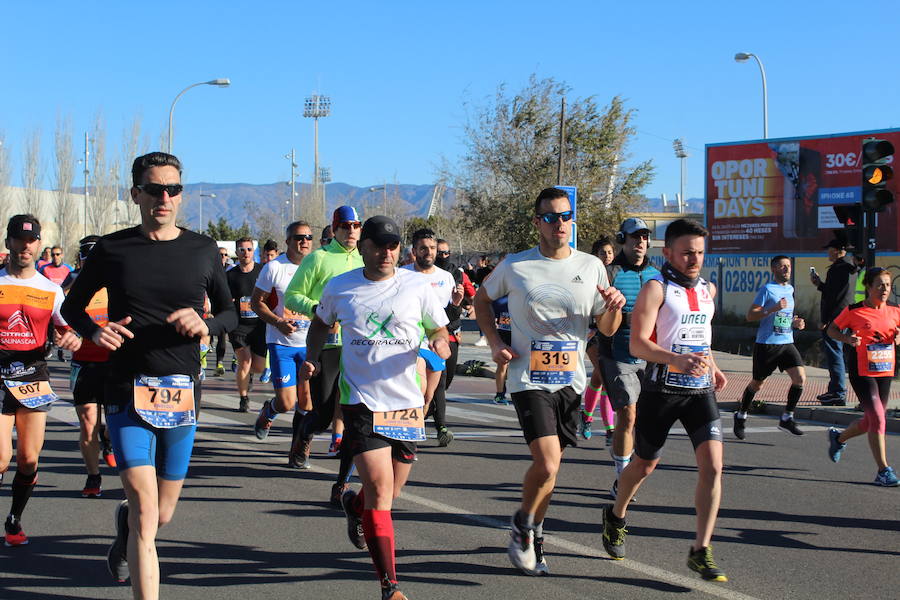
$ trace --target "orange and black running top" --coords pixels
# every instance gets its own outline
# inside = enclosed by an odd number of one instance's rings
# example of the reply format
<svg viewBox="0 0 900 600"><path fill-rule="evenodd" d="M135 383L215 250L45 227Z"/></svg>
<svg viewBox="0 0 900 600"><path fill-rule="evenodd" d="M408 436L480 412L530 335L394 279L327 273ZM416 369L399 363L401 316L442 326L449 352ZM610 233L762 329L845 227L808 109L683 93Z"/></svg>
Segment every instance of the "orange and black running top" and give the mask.
<svg viewBox="0 0 900 600"><path fill-rule="evenodd" d="M57 328L66 328L66 323L59 312L63 299L63 292L61 287L38 273L27 279L10 276L6 269L0 269L0 361L4 361L18 353L42 350L47 341L48 330L51 319Z"/></svg>
<svg viewBox="0 0 900 600"><path fill-rule="evenodd" d="M852 374L869 377L886 377L893 376L895 367L895 349L894 340L897 330L900 326L900 306L889 301L876 309L862 302L847 306L833 321L836 326L842 330L848 329L862 340L856 349L845 343L845 351L855 353L855 360L848 360Z"/></svg>

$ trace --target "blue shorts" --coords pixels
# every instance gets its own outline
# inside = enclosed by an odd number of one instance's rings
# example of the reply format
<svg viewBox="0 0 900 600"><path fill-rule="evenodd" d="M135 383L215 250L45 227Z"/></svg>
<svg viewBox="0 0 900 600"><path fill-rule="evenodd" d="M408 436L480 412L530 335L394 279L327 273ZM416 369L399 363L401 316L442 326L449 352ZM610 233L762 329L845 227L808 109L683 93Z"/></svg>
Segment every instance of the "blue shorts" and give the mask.
<svg viewBox="0 0 900 600"><path fill-rule="evenodd" d="M419 352L419 356L425 360L427 370L434 372L440 372L446 370L446 364L445 360L439 357L436 353L429 349L420 347Z"/></svg>
<svg viewBox="0 0 900 600"><path fill-rule="evenodd" d="M306 359L306 347L293 347L272 343L268 343L270 366L272 373L272 382L275 389L297 386L297 373Z"/></svg>
<svg viewBox="0 0 900 600"><path fill-rule="evenodd" d="M156 467L158 476L165 480L178 481L185 479L192 451L196 429L196 425L164 429L156 428L143 421L134 411L131 406L108 406L106 410L107 428L118 466L119 471L133 467L147 465Z"/></svg>

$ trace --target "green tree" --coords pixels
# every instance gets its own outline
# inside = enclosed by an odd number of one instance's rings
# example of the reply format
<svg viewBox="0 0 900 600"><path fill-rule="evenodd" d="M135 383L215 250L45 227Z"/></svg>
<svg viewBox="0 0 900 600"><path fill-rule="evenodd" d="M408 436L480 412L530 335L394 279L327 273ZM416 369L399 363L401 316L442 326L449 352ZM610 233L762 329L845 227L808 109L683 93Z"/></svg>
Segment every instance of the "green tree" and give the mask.
<svg viewBox="0 0 900 600"><path fill-rule="evenodd" d="M245 222L237 229L231 227L224 217L220 217L218 222L209 221L206 230L202 233L218 241L233 241L243 237L250 237L251 233L250 226Z"/></svg>
<svg viewBox="0 0 900 600"><path fill-rule="evenodd" d="M571 91L569 86L552 78L540 79L532 75L524 89L511 96L502 84L492 101L483 106L469 107L469 116L464 128L465 154L456 178L462 213L469 233L492 241L496 250L519 251L534 245L537 239L532 223L533 203L540 190L555 184L559 149L560 100ZM607 106L600 107L593 96L567 102L565 121L565 157L562 183L578 187L578 222L579 246L588 249L597 236L613 232L624 216L640 208L643 202L641 191L653 178L653 164L648 160L629 167L627 146L635 131L631 124L635 111L626 107L621 97L615 96Z"/></svg>

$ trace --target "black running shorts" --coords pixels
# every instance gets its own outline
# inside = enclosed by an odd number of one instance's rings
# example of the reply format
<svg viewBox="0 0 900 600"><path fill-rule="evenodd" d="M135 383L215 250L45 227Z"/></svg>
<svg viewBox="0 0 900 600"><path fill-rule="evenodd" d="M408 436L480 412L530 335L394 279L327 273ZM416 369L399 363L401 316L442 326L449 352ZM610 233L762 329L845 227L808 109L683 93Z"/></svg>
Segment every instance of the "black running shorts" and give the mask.
<svg viewBox="0 0 900 600"><path fill-rule="evenodd" d="M72 370L71 375L72 383L73 405L78 406L92 403L103 405L105 382L108 373L109 367L107 362L78 362L72 361L71 366Z"/></svg>
<svg viewBox="0 0 900 600"><path fill-rule="evenodd" d="M794 344L766 344L756 343L753 351L752 376L755 381L763 381L773 373L776 368L785 371L790 368L803 366L803 359Z"/></svg>
<svg viewBox="0 0 900 600"><path fill-rule="evenodd" d="M373 429L373 412L362 404L357 405L341 405L344 422L344 432L341 448L349 450L351 456L356 456L365 452L387 447L391 447L393 459L401 463L410 464L414 461L417 451L417 446L415 442L396 440L375 433Z"/></svg>
<svg viewBox="0 0 900 600"><path fill-rule="evenodd" d="M229 335L230 343L235 350L244 347L249 347L252 353L258 356L266 357L267 347L265 339L265 323L259 319L257 323L248 325L241 324L233 331Z"/></svg>
<svg viewBox="0 0 900 600"><path fill-rule="evenodd" d="M696 394L675 394L652 391L641 392L638 400L634 436L634 451L641 459L650 460L658 458L665 443L670 430L676 421L681 421L695 449L702 443L711 440L723 441L720 416L714 393Z"/></svg>
<svg viewBox="0 0 900 600"><path fill-rule="evenodd" d="M567 386L553 393L541 390L529 390L512 393L511 397L526 441L529 445L536 438L556 435L559 439L561 448L568 446L577 446L577 433L580 420L580 395L576 393L572 387Z"/></svg>
<svg viewBox="0 0 900 600"><path fill-rule="evenodd" d="M50 377L47 365L43 359L31 361L23 361L16 364L14 360L7 364L2 365L3 379L26 382L43 381L49 381ZM17 400L2 381L0 381L0 413L7 415L15 414L18 409L23 409L49 413L52 403L42 405L30 410Z"/></svg>

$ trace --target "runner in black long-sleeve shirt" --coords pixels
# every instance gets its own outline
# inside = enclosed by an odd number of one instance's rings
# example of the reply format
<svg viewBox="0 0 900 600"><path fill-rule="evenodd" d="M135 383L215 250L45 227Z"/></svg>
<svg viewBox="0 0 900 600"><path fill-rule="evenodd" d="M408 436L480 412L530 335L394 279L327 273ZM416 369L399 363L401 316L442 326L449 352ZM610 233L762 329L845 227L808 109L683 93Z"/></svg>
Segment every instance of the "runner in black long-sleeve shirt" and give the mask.
<svg viewBox="0 0 900 600"><path fill-rule="evenodd" d="M159 569L154 540L159 526L171 520L187 470L196 427L196 413L200 397L199 336L224 334L237 326L237 316L213 240L175 226L181 199L181 164L175 156L158 152L136 158L132 168L132 199L141 209L142 225L101 237L61 308L72 326L82 335L111 351L111 373L106 385L108 427L127 498L117 510L117 536L108 554L108 565L113 576L124 582L130 575L135 598L159 598ZM101 286L108 290L109 324L99 328L84 310L90 299ZM201 318L205 296L209 297L214 317ZM129 530L139 531L140 535L129 535Z"/></svg>

